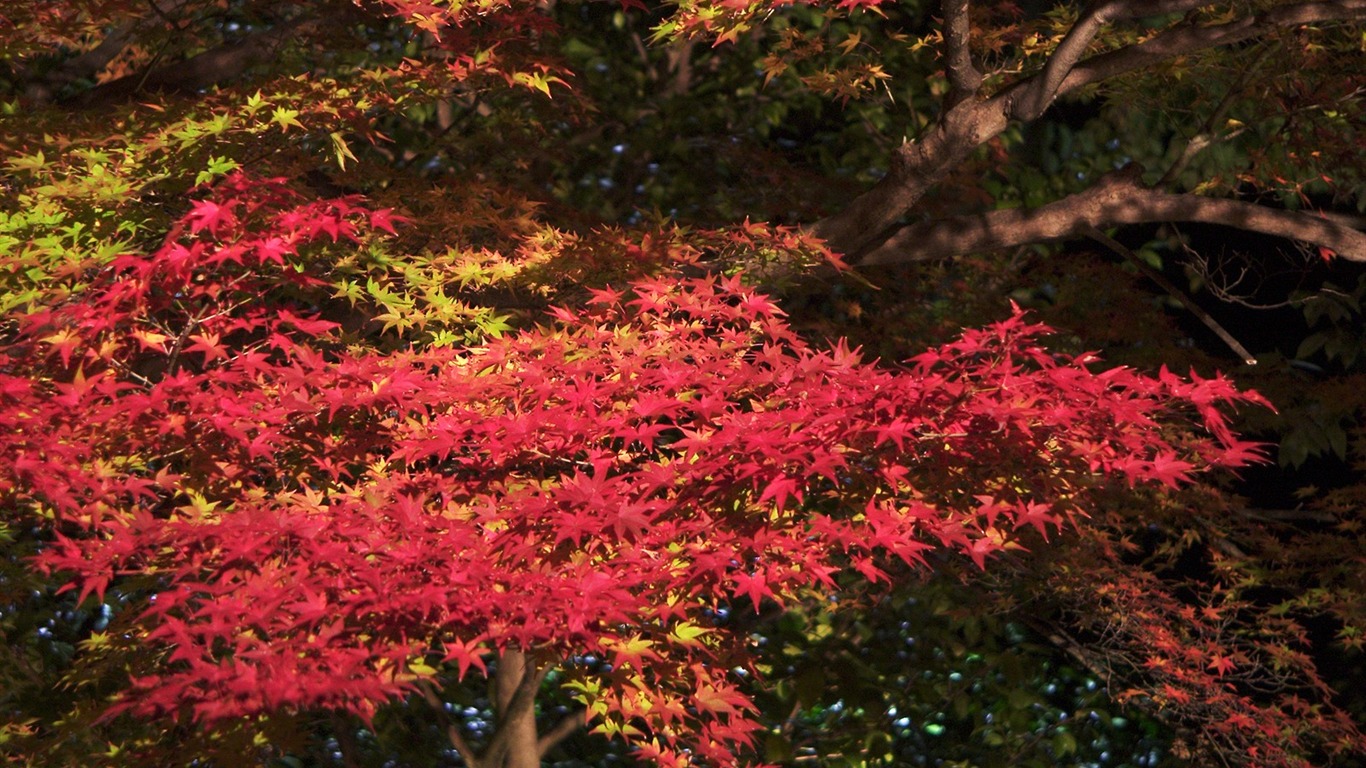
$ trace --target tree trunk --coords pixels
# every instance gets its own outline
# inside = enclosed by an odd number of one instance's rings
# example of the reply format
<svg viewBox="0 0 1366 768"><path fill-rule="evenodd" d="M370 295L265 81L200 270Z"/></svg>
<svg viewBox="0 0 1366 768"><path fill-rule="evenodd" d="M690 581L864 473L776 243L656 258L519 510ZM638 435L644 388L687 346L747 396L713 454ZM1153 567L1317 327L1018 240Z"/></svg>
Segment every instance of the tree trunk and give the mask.
<svg viewBox="0 0 1366 768"><path fill-rule="evenodd" d="M505 740L506 750L501 763L489 768L539 768L540 760L535 706L516 701L518 692L536 678L538 672L528 661L524 653L509 649L500 657L496 677L498 731L506 731Z"/></svg>

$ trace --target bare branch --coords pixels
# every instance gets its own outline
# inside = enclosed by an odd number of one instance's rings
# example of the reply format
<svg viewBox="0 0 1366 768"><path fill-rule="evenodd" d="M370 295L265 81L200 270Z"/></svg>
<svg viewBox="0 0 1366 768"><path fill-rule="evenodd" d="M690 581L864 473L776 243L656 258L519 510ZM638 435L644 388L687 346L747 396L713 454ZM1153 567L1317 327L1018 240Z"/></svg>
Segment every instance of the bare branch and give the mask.
<svg viewBox="0 0 1366 768"><path fill-rule="evenodd" d="M1205 149L1218 141L1234 137L1242 133L1244 129L1239 128L1222 136L1217 132L1235 103L1244 95L1244 89L1254 73L1267 61L1275 45L1262 45L1251 63L1244 67L1236 83L1230 86L1227 92L1196 134L1188 140L1182 152L1154 186L1165 187L1175 181L1197 155Z"/></svg>
<svg viewBox="0 0 1366 768"><path fill-rule="evenodd" d="M889 264L949 258L970 253L999 250L1026 244L1070 239L1085 235L1087 226L1101 228L1115 225L1185 221L1222 225L1308 243L1329 249L1348 260L1366 262L1366 234L1333 220L1308 213L1274 209L1250 203L1185 194L1172 194L1149 189L1139 183L1137 167L1107 176L1090 189L1036 209L1011 209L923 222L905 227L862 258L861 264Z"/></svg>
<svg viewBox="0 0 1366 768"><path fill-rule="evenodd" d="M1283 252L1284 259L1250 258L1245 254L1229 257L1223 248L1217 258L1212 260L1206 251L1197 251L1184 241L1178 240L1187 264L1203 281L1203 288L1223 303L1242 306L1255 310L1270 310L1301 305L1308 300L1292 296L1278 300L1265 300L1256 298L1264 286L1275 285L1278 293L1302 290L1314 263L1321 259L1313 249L1302 243L1291 252ZM1275 261L1281 261L1285 266L1277 271L1271 268ZM1180 232L1173 226L1173 232Z"/></svg>
<svg viewBox="0 0 1366 768"><path fill-rule="evenodd" d="M1105 654L1090 649L1089 645L1083 645L1067 633L1065 629L1037 615L1020 613L1019 618L1022 622L1057 648L1067 653L1095 678L1102 681L1108 691L1116 674Z"/></svg>
<svg viewBox="0 0 1366 768"><path fill-rule="evenodd" d="M1086 225L1082 228L1087 236L1124 258L1132 264L1143 274L1176 299L1190 312L1213 332L1233 351L1241 357L1246 365L1256 365L1258 361L1238 340L1201 307L1185 292L1179 289L1156 270L1140 259L1133 251L1092 226Z"/></svg>
<svg viewBox="0 0 1366 768"><path fill-rule="evenodd" d="M577 711L567 715L538 738L537 748L539 756L543 759L547 753L562 741L583 727L585 723L585 711Z"/></svg>
<svg viewBox="0 0 1366 768"><path fill-rule="evenodd" d="M943 0L942 7L944 18L944 53L946 65L946 75L950 85L948 100L950 106L973 97L983 81L983 75L972 62L970 47L970 0Z"/></svg>

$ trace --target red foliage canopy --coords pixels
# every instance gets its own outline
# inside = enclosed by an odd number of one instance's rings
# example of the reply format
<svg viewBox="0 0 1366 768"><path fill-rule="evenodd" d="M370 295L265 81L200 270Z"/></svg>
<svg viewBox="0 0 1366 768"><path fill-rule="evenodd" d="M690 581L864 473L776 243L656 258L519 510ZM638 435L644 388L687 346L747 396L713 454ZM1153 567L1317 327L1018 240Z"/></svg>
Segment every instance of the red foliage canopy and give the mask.
<svg viewBox="0 0 1366 768"><path fill-rule="evenodd" d="M976 563L1086 516L1089 492L1112 479L1173 485L1204 468L1245 463L1252 448L1231 435L1217 406L1256 399L1224 381L1087 368L1090 358L1055 357L1037 342L1046 329L1016 316L896 367L874 365L840 344L825 352L797 340L774 303L736 278L656 277L594 292L586 307L556 309L544 325L461 350L348 348L318 310L326 297L318 253L389 230L390 214L366 210L356 198L305 202L280 182L238 175L195 203L159 250L120 256L68 302L32 316L0 353L0 492L51 518L56 534L37 564L97 598L112 588L145 597L145 639L166 653L157 673L137 680L119 708L212 721L280 709L341 708L367 715L450 661L461 676L507 648L555 661L594 651L613 661L607 681L572 683L604 730L632 739L646 756L673 763L685 744L695 755L724 764L756 725L732 669L746 646L709 625L706 612L723 603L789 600L850 570L874 581L886 580L897 562L921 566L931 548L964 553Z"/></svg>

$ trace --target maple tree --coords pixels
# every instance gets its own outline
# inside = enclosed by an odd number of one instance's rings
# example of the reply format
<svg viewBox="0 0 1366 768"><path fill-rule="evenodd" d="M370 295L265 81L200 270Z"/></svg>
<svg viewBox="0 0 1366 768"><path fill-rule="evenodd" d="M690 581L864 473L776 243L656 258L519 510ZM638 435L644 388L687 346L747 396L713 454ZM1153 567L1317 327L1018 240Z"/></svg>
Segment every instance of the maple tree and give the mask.
<svg viewBox="0 0 1366 768"><path fill-rule="evenodd" d="M341 764L357 764L376 725L399 709L438 729L464 765L531 767L580 729L611 736L658 765L730 764L764 752L770 700L810 711L822 693L769 691L783 667L759 641L791 631L723 618L772 610L834 630L798 643L811 660L859 634L840 622L897 623L898 592L933 571L1002 579L1001 610L1027 588L1054 594L1063 647L1123 687L1109 694L1199 732L1191 748L1243 764L1284 766L1363 749L1363 738L1307 655L1308 631L1289 613L1326 607L1347 647L1360 646L1358 591L1350 566L1277 612L1252 590L1279 580L1242 552L1213 557L1208 578L1181 585L1132 563L1134 522L1180 530L1193 509L1213 513L1237 503L1196 477L1259 455L1231 429L1228 405L1265 402L1216 376L1144 374L1044 347L1045 328L1020 312L920 350L890 348L883 363L839 343L806 342L771 294L868 285L875 268L1084 236L1138 263L1143 260L1103 229L1161 221L1227 225L1310 244L1320 260L1366 258L1351 219L1305 209L1331 183L1344 200L1363 200L1350 137L1362 121L1350 73L1362 3L1097 2L1030 14L1012 5L684 3L660 7L517 3L104 1L25 4L4 10L6 112L0 372L6 615L55 613L43 631L75 632L79 643L56 666L70 701L45 718L30 714L55 683L20 654L15 666L30 671L0 733L18 761L161 761L177 739L197 760L285 760L302 735L326 730ZM618 184L698 162L688 141L635 153L598 135L631 124L647 139L658 104L618 118L610 82L630 68L666 98L709 100L708 78L782 105L758 130L725 141L768 161L762 187L718 202L709 183ZM1134 136L1173 131L1174 113L1114 131L1115 152L1063 158L1050 177L1003 160L1028 151L1020 125L1043 124L1054 102L1079 94L1114 105L1211 72L1216 94L1200 96L1186 144L1145 146ZM869 133L844 156L807 159L837 181L800 202L802 173L768 147L809 100L842 110L811 135ZM479 729L451 714L472 680L487 678L495 725ZM581 184L579 159L543 149L557 141L624 164ZM1261 89L1275 89L1290 116L1236 119ZM672 222L628 209L617 188L684 211ZM1259 131L1276 137L1275 150L1217 151ZM1278 531L1251 526L1236 535L1279 553ZM1287 585L1321 566L1307 555L1282 577ZM671 103L687 121L737 118ZM604 58L616 34L638 60ZM1331 518L1351 537L1349 498ZM736 157L704 146L718 169Z"/></svg>

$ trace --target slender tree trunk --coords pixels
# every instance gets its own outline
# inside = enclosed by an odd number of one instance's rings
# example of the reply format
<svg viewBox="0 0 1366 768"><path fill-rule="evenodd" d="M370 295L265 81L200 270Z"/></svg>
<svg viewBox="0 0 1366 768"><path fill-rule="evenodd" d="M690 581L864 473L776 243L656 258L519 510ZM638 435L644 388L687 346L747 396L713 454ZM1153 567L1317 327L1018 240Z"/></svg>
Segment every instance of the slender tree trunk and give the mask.
<svg viewBox="0 0 1366 768"><path fill-rule="evenodd" d="M506 729L506 751L502 764L488 768L539 768L540 758L535 706L514 706L514 700L528 675L537 675L536 671L521 651L508 650L500 657L496 678L497 704L500 731Z"/></svg>

